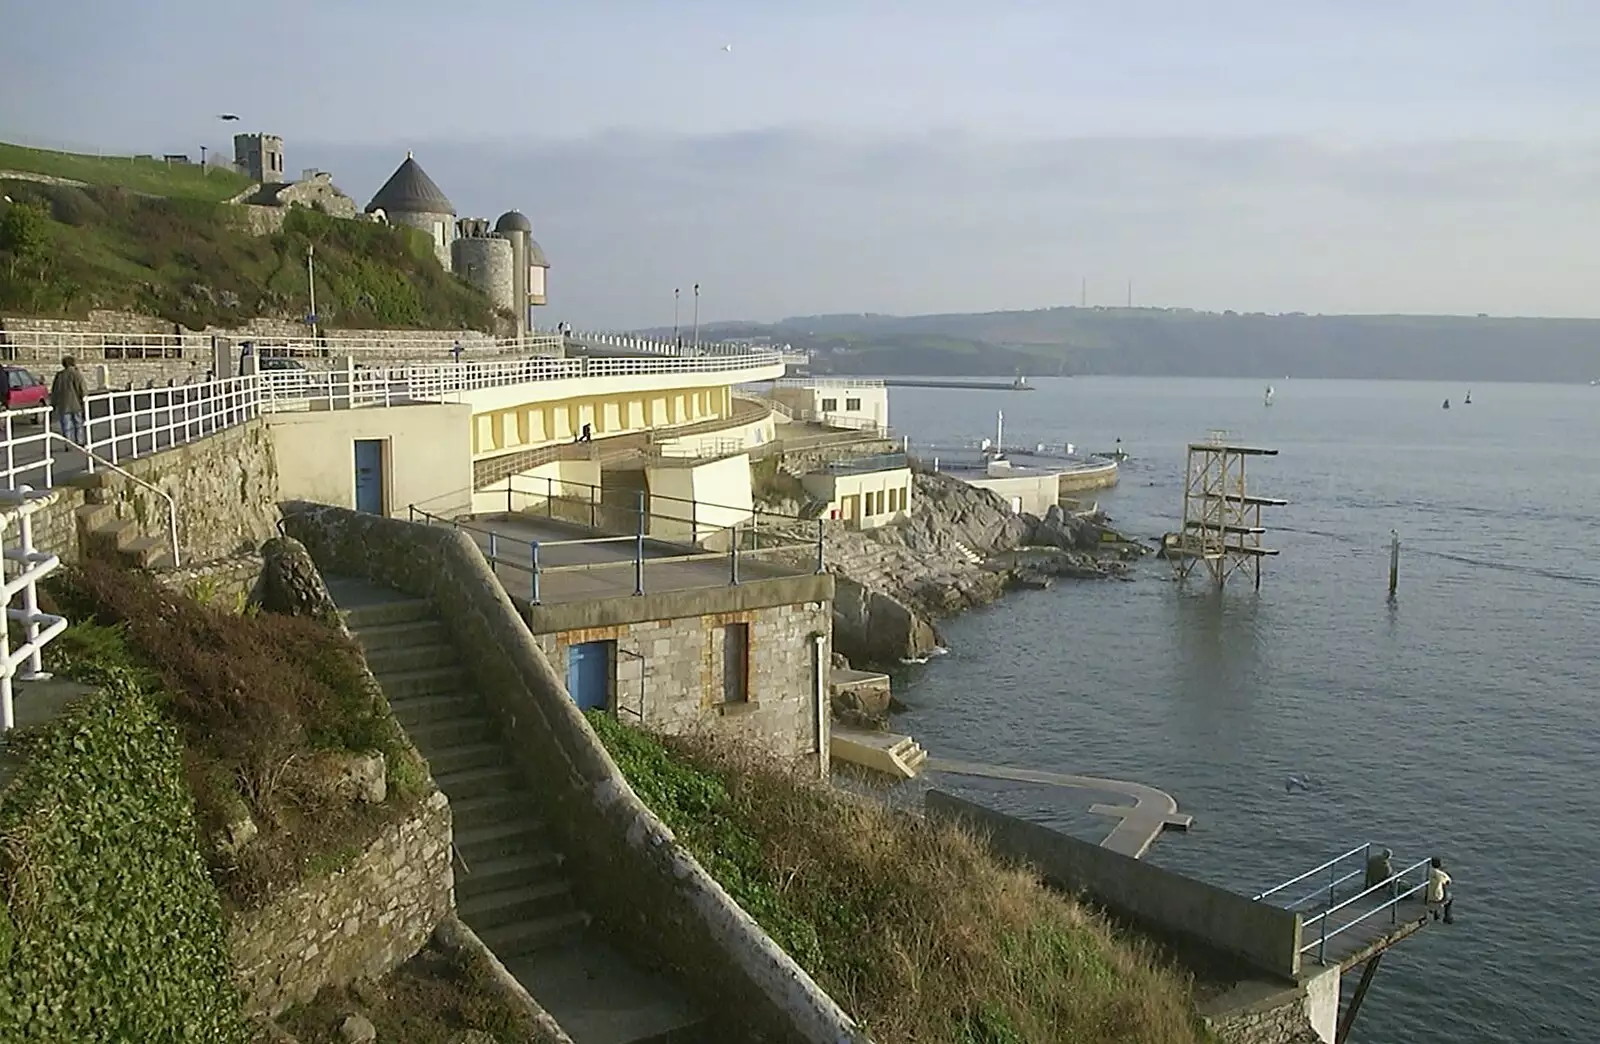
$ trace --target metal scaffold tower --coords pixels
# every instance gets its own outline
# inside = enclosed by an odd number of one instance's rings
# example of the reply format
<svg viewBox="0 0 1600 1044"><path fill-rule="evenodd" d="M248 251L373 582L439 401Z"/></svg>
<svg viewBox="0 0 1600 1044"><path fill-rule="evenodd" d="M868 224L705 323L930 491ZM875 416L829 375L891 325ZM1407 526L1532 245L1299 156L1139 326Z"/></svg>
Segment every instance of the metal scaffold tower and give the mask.
<svg viewBox="0 0 1600 1044"><path fill-rule="evenodd" d="M1262 508L1288 504L1286 500L1253 495L1247 489L1246 462L1250 457L1277 456L1278 450L1233 444L1225 431L1210 431L1206 441L1188 445L1182 529L1168 545L1168 556L1175 561L1180 578L1185 578L1202 562L1219 589L1231 575L1241 570L1253 575L1255 589L1260 589L1262 559L1279 553L1263 545Z"/></svg>

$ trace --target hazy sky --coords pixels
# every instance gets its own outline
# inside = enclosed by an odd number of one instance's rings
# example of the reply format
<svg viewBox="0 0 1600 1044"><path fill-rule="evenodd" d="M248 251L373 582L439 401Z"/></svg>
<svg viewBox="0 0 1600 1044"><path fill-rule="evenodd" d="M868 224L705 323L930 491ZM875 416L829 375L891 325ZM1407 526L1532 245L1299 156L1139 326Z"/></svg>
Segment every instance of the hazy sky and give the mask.
<svg viewBox="0 0 1600 1044"><path fill-rule="evenodd" d="M0 38L0 137L45 145L164 152L228 147L221 111L287 138L289 171L320 165L363 204L409 147L465 215L524 208L552 262L550 319L623 326L671 322L672 287L703 283L702 319L833 311L952 311L1074 303L1087 276L1091 303L1122 303L1131 275L1136 303L1224 309L1600 315L1592 275L1600 266L1600 4L1594 0L1273 2L948 0L587 0L583 2L282 0L267 7L184 0L115 5L98 0L7 1Z"/></svg>

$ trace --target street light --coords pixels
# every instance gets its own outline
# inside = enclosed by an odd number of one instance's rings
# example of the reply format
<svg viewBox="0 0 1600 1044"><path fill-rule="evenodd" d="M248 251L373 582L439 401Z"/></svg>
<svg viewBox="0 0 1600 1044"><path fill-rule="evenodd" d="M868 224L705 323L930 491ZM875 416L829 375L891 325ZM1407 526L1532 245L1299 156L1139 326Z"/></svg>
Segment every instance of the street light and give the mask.
<svg viewBox="0 0 1600 1044"><path fill-rule="evenodd" d="M694 296L693 307L693 324L694 328L693 339L694 350L697 355L699 351L698 306L700 294L700 285L697 281L693 287Z"/></svg>
<svg viewBox="0 0 1600 1044"><path fill-rule="evenodd" d="M317 339L317 326L318 322L315 289L314 262L314 245L308 243L306 259L310 310L306 320L311 329L313 342Z"/></svg>
<svg viewBox="0 0 1600 1044"><path fill-rule="evenodd" d="M674 288L674 317L673 340L674 345L681 348L681 344L679 340L680 320L679 318L680 314L679 310L680 302L681 288Z"/></svg>

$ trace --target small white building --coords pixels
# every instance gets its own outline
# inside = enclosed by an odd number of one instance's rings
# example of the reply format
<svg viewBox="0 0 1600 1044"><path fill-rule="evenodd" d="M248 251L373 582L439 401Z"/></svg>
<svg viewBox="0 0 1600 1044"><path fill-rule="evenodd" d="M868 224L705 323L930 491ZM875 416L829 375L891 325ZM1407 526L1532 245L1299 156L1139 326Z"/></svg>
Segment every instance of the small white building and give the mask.
<svg viewBox="0 0 1600 1044"><path fill-rule="evenodd" d="M802 478L802 484L811 500L826 504L822 517L842 522L849 528L860 529L875 528L907 518L913 509L911 470L905 454L889 454L837 462Z"/></svg>
<svg viewBox="0 0 1600 1044"><path fill-rule="evenodd" d="M880 379L817 378L781 380L777 382L772 397L790 412L794 420L860 430L886 430L889 426L888 390Z"/></svg>

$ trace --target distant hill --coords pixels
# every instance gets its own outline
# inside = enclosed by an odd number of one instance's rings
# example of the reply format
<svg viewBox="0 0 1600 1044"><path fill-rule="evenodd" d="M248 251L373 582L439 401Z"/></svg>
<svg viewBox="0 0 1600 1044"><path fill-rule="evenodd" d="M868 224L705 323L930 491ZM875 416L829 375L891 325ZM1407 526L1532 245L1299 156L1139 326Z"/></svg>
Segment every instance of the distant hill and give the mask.
<svg viewBox="0 0 1600 1044"><path fill-rule="evenodd" d="M826 372L947 375L1042 376L1082 374L1280 378L1285 376L1390 379L1518 380L1570 382L1600 379L1600 320L1431 316L1343 316L1212 313L1183 310L1063 307L1030 311L910 316L864 314L793 317L774 324L718 324L702 328L704 336L767 336L818 352L814 368ZM723 334L724 325L739 332Z"/></svg>
<svg viewBox="0 0 1600 1044"><path fill-rule="evenodd" d="M238 326L253 318L301 319L308 311L306 247L315 245L319 321L327 328L499 329L507 321L482 293L440 267L426 235L414 229L334 218L304 207L291 208L279 233L250 235L237 208L221 202L250 184L239 175L220 170L205 175L198 167L52 153L0 145L0 191L14 202L0 202L0 314L79 317L95 308L151 315L194 328ZM16 170L21 156L31 172L80 181L108 180L83 186L4 178L4 169Z"/></svg>

